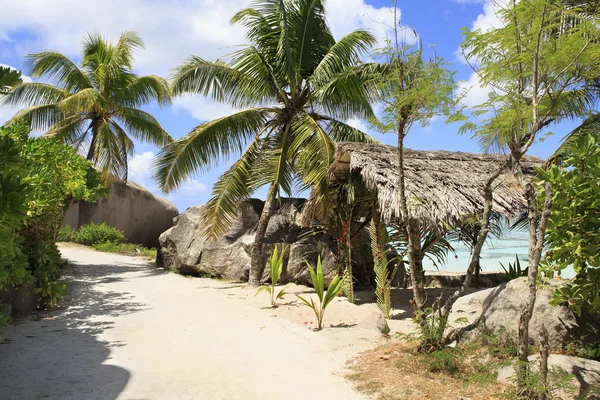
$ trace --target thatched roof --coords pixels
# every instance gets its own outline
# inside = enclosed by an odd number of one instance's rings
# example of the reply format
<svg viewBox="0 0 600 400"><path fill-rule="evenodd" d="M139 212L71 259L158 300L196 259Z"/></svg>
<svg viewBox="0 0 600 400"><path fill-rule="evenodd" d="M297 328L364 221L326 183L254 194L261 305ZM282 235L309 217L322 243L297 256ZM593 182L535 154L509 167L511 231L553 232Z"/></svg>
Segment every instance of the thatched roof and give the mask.
<svg viewBox="0 0 600 400"><path fill-rule="evenodd" d="M485 155L460 152L415 150L405 149L405 177L407 197L412 215L422 220L438 224L446 222L454 226L464 215L481 212L483 208L483 188L488 178L506 159L506 155ZM368 189L376 191L383 218L387 220L400 215L397 192L398 172L397 148L388 145L343 142L336 146L336 157L329 171L329 178L332 183L344 181L351 174L360 176ZM494 200L493 211L507 217L515 216L526 207L521 188L509 167L494 183ZM535 157L525 157L522 161L526 174L531 176L535 175L535 168L543 166L543 160Z"/></svg>

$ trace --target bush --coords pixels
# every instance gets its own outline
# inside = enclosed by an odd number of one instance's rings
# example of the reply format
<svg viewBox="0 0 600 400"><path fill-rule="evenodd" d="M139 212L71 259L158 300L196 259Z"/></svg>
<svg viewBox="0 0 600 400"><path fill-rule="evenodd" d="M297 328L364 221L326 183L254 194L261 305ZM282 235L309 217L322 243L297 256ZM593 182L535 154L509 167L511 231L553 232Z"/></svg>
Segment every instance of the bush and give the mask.
<svg viewBox="0 0 600 400"><path fill-rule="evenodd" d="M75 242L76 240L76 232L72 227L67 225L67 226L62 227L59 231L57 237L57 241L62 242Z"/></svg>
<svg viewBox="0 0 600 400"><path fill-rule="evenodd" d="M117 244L124 242L125 238L123 232L105 223L98 224L90 223L80 227L80 228L76 235L75 242L85 245L92 246L109 242Z"/></svg>
<svg viewBox="0 0 600 400"><path fill-rule="evenodd" d="M445 348L425 355L422 361L424 366L429 372L436 373L445 373L449 375L456 375L463 370L463 365L461 355L451 348Z"/></svg>
<svg viewBox="0 0 600 400"><path fill-rule="evenodd" d="M89 161L78 155L75 149L52 138L29 138L29 127L19 124L0 129L0 289L8 285L20 285L33 278L37 286L42 306L51 307L57 304L65 288L58 280L63 263L54 242L59 228L63 221L65 213L73 200L93 201L100 195L107 193L101 182L99 173L94 169Z"/></svg>
<svg viewBox="0 0 600 400"><path fill-rule="evenodd" d="M111 253L121 254L125 255L134 256L142 256L151 258L156 259L156 249L152 248L147 248L144 246L135 244L127 243L118 243L106 242L102 243L93 245L96 250Z"/></svg>

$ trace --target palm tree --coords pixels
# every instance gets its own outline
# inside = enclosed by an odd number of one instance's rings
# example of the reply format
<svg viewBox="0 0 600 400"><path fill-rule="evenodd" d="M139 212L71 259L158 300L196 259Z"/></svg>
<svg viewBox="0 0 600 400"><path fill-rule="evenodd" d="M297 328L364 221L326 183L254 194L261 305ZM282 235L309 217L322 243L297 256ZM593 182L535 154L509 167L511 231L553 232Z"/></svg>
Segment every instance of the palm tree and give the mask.
<svg viewBox="0 0 600 400"><path fill-rule="evenodd" d="M13 69L9 67L0 66L0 95L4 95L8 93L12 87L16 86L22 83L21 72Z"/></svg>
<svg viewBox="0 0 600 400"><path fill-rule="evenodd" d="M376 41L370 33L360 30L354 31L336 42L325 19L323 0L260 0L233 16L232 23L239 23L246 27L248 44L228 56L229 61L210 62L193 56L175 71L172 84L173 95L192 93L206 95L242 110L200 125L184 137L166 146L160 154L156 167L156 176L161 188L166 191L173 190L192 173L205 170L235 154L242 155L219 179L213 189L213 196L206 205L205 222L205 236L215 238L225 233L236 217L239 202L267 184L269 188L252 249L249 283L258 286L262 267L262 246L268 223L281 192L290 195L295 188L324 187L327 168L333 159L334 142L341 140L369 140L368 136L343 122L351 117L371 117L372 111L361 79L367 67L360 66L360 59Z"/></svg>
<svg viewBox="0 0 600 400"><path fill-rule="evenodd" d="M28 55L26 63L29 69L28 74L35 78L46 77L55 84L36 82L24 83L13 88L4 101L10 105L27 106L8 122L26 121L34 131L44 131L62 142L72 145L80 151L87 145L87 158L102 170L102 178L107 185L114 176L127 179L128 156L133 155L134 145L129 135L138 140L163 147L172 140L153 116L138 108L155 100L161 105L170 104L170 96L166 80L153 75L139 77L132 72L134 51L144 46L141 39L135 32L124 32L115 46L99 35L88 35L83 42L83 56L80 66L58 52L49 51Z"/></svg>

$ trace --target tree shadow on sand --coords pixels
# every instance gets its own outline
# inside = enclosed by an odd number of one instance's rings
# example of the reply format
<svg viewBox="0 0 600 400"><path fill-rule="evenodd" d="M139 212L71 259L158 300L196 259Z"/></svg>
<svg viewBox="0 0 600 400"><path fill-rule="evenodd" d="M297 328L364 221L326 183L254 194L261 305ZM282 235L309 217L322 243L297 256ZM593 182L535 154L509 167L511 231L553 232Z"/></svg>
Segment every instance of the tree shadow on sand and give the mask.
<svg viewBox="0 0 600 400"><path fill-rule="evenodd" d="M1 335L7 339L0 346L0 398L8 400L46 399L59 400L114 400L122 392L130 378L130 372L119 366L109 365L111 348L125 346L123 342L106 342L98 340L97 336L112 327L112 322L107 319L139 312L147 309L147 305L133 300L133 295L127 292L103 291L98 289L101 285L127 279L127 273L136 272L136 279L163 273L153 268L134 264L120 263L111 265L73 265L68 267L66 279L70 293L61 309L34 315L36 320L22 320L4 329Z"/></svg>

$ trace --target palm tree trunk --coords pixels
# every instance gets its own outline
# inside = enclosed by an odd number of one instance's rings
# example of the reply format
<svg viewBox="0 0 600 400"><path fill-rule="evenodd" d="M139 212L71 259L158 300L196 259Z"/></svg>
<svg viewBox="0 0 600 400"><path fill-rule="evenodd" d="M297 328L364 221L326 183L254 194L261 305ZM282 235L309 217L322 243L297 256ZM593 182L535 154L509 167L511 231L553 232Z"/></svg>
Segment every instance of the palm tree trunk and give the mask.
<svg viewBox="0 0 600 400"><path fill-rule="evenodd" d="M269 189L262 212L257 225L257 230L251 253L251 262L248 282L250 286L259 286L264 264L263 259L263 246L269 222L271 217L274 213L277 193L276 186L274 185Z"/></svg>
<svg viewBox="0 0 600 400"><path fill-rule="evenodd" d="M424 280L424 273L422 265L422 259L418 260L417 254L420 250L420 242L417 237L416 232L416 226L417 222L410 218L407 203L405 187L405 177L403 151L403 144L405 124L400 123L398 127L398 173L399 177L398 188L398 195L403 225L405 226L408 241L407 250L411 283L412 285L415 313L419 316L423 309L425 299Z"/></svg>

